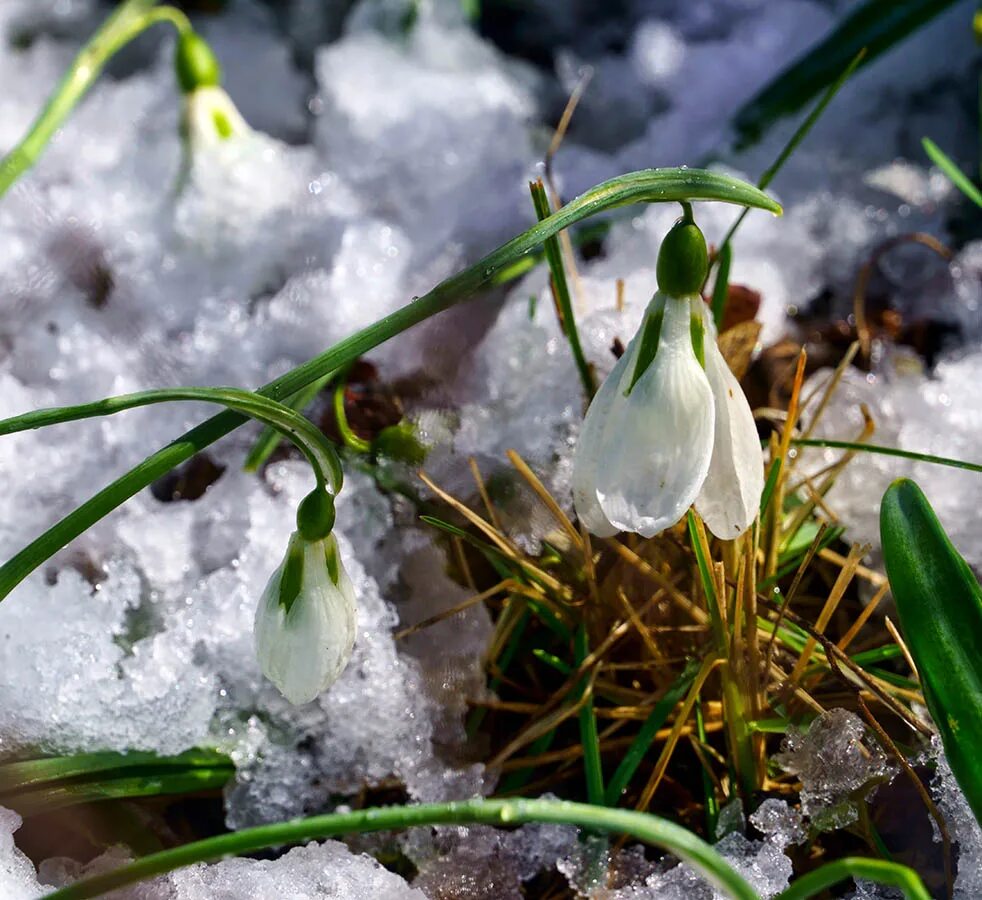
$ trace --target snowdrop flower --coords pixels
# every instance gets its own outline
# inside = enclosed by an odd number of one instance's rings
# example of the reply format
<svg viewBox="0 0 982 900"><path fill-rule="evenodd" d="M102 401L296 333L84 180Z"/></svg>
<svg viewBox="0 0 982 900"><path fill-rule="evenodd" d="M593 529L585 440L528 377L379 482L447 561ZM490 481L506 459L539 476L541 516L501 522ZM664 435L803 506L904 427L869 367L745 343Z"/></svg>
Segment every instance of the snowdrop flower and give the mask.
<svg viewBox="0 0 982 900"><path fill-rule="evenodd" d="M355 639L357 613L354 589L342 563L333 533L334 507L331 496L319 487L301 503L297 513L298 530L291 535L284 561L270 579L257 608L254 630L257 657L264 674L292 704L299 705L313 700L339 678L350 657Z"/></svg>
<svg viewBox="0 0 982 900"><path fill-rule="evenodd" d="M213 146L233 137L249 134L251 130L228 95L221 86L221 66L207 42L195 32L189 31L179 37L175 55L175 70L184 98L181 126L184 137L192 148Z"/></svg>
<svg viewBox="0 0 982 900"><path fill-rule="evenodd" d="M763 459L749 403L716 346L716 329L699 292L708 269L708 255L702 234L688 213L667 235L657 260L659 291L650 302L642 326L594 398L587 413L574 459L573 494L578 516L592 533L603 537L630 530L648 538L677 523L693 503L715 536L732 540L754 521L763 488Z"/></svg>

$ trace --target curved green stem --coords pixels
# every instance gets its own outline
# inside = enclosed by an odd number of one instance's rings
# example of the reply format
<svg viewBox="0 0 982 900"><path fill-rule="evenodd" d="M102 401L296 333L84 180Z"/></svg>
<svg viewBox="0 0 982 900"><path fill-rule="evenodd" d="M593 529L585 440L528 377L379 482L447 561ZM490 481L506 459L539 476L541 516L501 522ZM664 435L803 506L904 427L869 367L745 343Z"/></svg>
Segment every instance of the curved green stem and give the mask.
<svg viewBox="0 0 982 900"><path fill-rule="evenodd" d="M191 28L188 19L181 11L171 7L152 9L160 0L127 0L112 13L89 41L80 51L23 139L0 162L0 198L23 173L33 166L57 130L96 80L109 59L125 45L151 26L160 22L168 22L180 31Z"/></svg>
<svg viewBox="0 0 982 900"><path fill-rule="evenodd" d="M676 202L683 199L713 200L763 209L778 214L782 207L758 189L737 179L698 169L674 168L645 170L618 176L589 190L543 220L495 250L470 267L438 284L434 289L259 389L257 393L278 401L287 398L332 371L350 364L358 357L396 335L471 296L504 269L537 248L546 239L588 217L610 209L640 202ZM167 472L244 423L246 417L228 410L192 429L133 468L54 525L0 567L0 599L33 570L114 509Z"/></svg>
<svg viewBox="0 0 982 900"><path fill-rule="evenodd" d="M41 409L0 421L0 436L95 417L115 414L126 410L159 403L182 401L196 401L219 404L274 428L297 446L310 462L320 487L329 487L335 495L343 484L343 472L337 452L332 443L304 416L283 404L246 390L218 387L192 388L152 390L117 396L76 406ZM4 596L3 582L0 578L0 597Z"/></svg>
<svg viewBox="0 0 982 900"><path fill-rule="evenodd" d="M856 877L899 888L909 900L931 900L931 896L916 872L906 866L881 860L853 857L849 857L829 863L800 877L786 889L777 895L772 900L806 900L846 879Z"/></svg>
<svg viewBox="0 0 982 900"><path fill-rule="evenodd" d="M568 824L591 830L626 834L666 850L687 862L736 900L760 900L751 885L701 838L672 822L638 811L612 809L565 801L477 799L462 802L368 809L349 813L325 815L238 831L150 855L110 872L80 881L47 895L46 900L82 900L198 862L260 850L268 847L344 834L369 832L414 826L464 824L512 825L530 822Z"/></svg>
<svg viewBox="0 0 982 900"><path fill-rule="evenodd" d="M333 398L333 408L339 433L345 444L356 452L368 454L371 450L371 443L361 438L352 430L348 421L344 406L346 383L342 382L335 387Z"/></svg>

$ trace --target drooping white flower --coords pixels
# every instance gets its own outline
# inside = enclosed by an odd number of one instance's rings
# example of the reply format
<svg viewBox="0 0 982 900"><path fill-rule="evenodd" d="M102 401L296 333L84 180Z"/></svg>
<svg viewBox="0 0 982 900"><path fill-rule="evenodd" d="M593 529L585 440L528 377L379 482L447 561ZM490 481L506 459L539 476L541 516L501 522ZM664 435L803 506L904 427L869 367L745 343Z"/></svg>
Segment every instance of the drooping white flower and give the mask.
<svg viewBox="0 0 982 900"><path fill-rule="evenodd" d="M573 495L578 515L589 531L603 538L624 530L650 537L677 523L693 503L714 535L728 540L737 537L754 521L763 488L763 457L749 403L717 347L715 326L699 291L706 274L707 258L703 235L688 215L669 232L658 258L659 291L648 306L641 328L592 401L584 421L574 460Z"/></svg>
<svg viewBox="0 0 982 900"><path fill-rule="evenodd" d="M257 655L262 671L291 703L298 705L311 701L337 680L349 660L355 640L357 615L355 592L342 563L333 533L312 541L297 531L292 534L284 561L269 580L257 609L254 632Z"/></svg>
<svg viewBox="0 0 982 900"><path fill-rule="evenodd" d="M251 130L226 92L221 86L222 70L217 58L208 43L196 32L188 29L179 36L175 49L175 73L184 97L181 124L183 134L188 144L193 148L212 146L233 137L249 134Z"/></svg>
<svg viewBox="0 0 982 900"><path fill-rule="evenodd" d="M604 537L625 529L650 537L677 522L697 497L708 472L712 450L715 411L709 381L696 356L690 332L691 299L667 297L658 294L649 305L644 324L598 392L587 413L574 459L573 492L578 514L591 532ZM640 375L636 375L647 332L649 342L657 330L657 353Z"/></svg>

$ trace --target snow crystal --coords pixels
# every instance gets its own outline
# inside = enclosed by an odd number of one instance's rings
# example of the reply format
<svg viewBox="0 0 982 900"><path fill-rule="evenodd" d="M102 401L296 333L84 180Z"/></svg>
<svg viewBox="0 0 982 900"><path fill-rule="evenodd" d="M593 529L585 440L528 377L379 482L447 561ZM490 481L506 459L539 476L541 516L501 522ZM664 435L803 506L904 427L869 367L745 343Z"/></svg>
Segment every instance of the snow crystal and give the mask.
<svg viewBox="0 0 982 900"><path fill-rule="evenodd" d="M854 821L858 814L857 800L883 781L890 780L897 768L867 735L865 726L855 714L842 709L831 709L819 716L802 732L789 732L782 745L782 751L773 758L784 770L797 776L802 781L801 810L815 829L826 830L843 827Z"/></svg>

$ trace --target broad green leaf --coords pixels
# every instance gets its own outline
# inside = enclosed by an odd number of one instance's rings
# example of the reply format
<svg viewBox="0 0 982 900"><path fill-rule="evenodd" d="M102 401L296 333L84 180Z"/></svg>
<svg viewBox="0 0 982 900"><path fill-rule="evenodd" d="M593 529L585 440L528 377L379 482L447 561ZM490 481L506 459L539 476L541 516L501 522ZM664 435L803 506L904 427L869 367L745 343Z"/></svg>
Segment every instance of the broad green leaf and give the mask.
<svg viewBox="0 0 982 900"><path fill-rule="evenodd" d="M881 505L880 524L884 560L903 632L919 674L926 701L940 733L948 762L977 819L982 822L982 679L982 588L967 563L953 546L924 494L912 480L900 478L887 489Z"/></svg>

